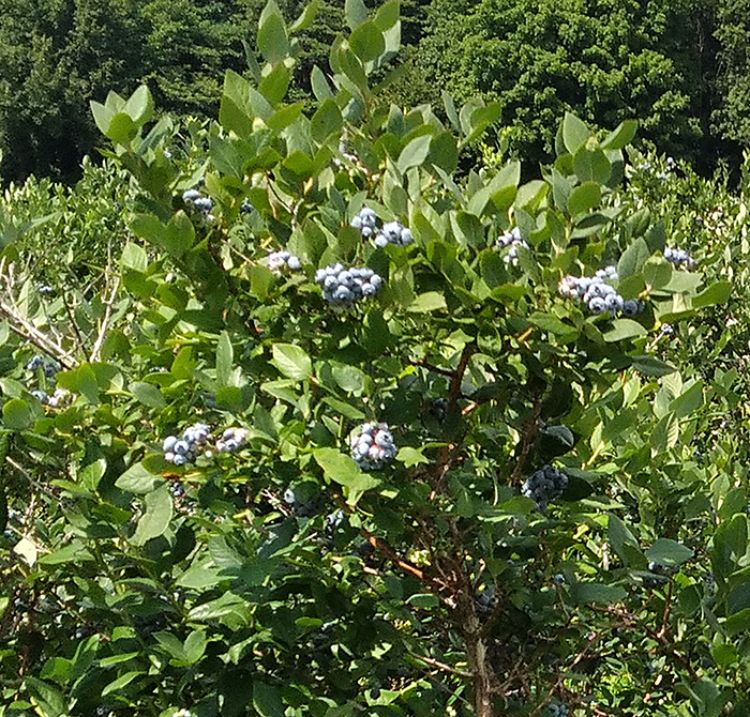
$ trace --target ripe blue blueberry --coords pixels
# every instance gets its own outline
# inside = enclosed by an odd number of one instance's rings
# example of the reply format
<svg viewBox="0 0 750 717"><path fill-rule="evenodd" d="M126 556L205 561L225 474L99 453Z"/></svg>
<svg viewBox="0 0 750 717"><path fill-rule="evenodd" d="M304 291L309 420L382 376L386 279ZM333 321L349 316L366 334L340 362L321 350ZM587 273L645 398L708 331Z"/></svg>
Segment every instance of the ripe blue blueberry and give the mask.
<svg viewBox="0 0 750 717"><path fill-rule="evenodd" d="M664 258L671 263L678 269L685 268L689 270L693 269L697 263L691 256L688 251L681 249L666 246L663 252Z"/></svg>
<svg viewBox="0 0 750 717"><path fill-rule="evenodd" d="M375 294L382 284L382 279L369 268L355 268L345 269L342 264L338 263L316 271L315 280L322 287L324 299L330 304L342 307L352 306L356 302Z"/></svg>
<svg viewBox="0 0 750 717"><path fill-rule="evenodd" d="M570 275L565 276L558 284L558 293L565 298L582 302L589 313L596 314L609 313L613 315L621 314L627 316L635 316L641 313L645 308L645 304L637 300L624 300L611 283L619 280L615 266L609 266L597 271L593 277L577 277Z"/></svg>
<svg viewBox="0 0 750 717"><path fill-rule="evenodd" d="M218 452L231 453L235 452L241 448L245 443L247 435L246 429L236 427L232 427L227 429L222 433L222 437L216 442L216 449Z"/></svg>
<svg viewBox="0 0 750 717"><path fill-rule="evenodd" d="M504 233L496 240L495 246L499 249L509 249L502 258L506 264L516 266L518 263L518 249L521 248L528 250L529 247L525 240L522 239L520 228L516 227L511 230Z"/></svg>
<svg viewBox="0 0 750 717"><path fill-rule="evenodd" d="M383 468L394 459L397 451L393 437L386 423L376 423L368 422L357 428L350 437L351 456L363 470L378 470Z"/></svg>
<svg viewBox="0 0 750 717"><path fill-rule="evenodd" d="M293 255L289 251L283 250L282 251L272 252L268 258L268 265L270 270L276 272L280 272L286 269L296 271L301 268L301 262L299 258Z"/></svg>
<svg viewBox="0 0 750 717"><path fill-rule="evenodd" d="M359 230L364 238L369 238L373 236L377 230L378 219L376 213L371 209L367 207L363 207L357 215L351 220L351 226Z"/></svg>
<svg viewBox="0 0 750 717"><path fill-rule="evenodd" d="M534 500L539 511L544 511L547 507L550 501L562 495L568 484L568 476L556 468L546 465L528 477L522 486L521 491L524 496Z"/></svg>

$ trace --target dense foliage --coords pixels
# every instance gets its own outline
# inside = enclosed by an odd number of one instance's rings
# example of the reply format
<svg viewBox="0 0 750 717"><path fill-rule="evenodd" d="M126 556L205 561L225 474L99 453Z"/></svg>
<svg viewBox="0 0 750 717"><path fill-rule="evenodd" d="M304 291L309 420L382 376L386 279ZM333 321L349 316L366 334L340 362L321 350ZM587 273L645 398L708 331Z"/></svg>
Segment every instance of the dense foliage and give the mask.
<svg viewBox="0 0 750 717"><path fill-rule="evenodd" d="M458 108L447 95L439 119L431 108L390 106L369 80L381 81L400 41L398 2L387 2L370 14L361 2L348 0L347 31L330 48L331 78L313 66L309 102L287 99L299 37L314 19L306 12L288 27L274 2L259 17L259 64L249 79L229 71L215 122L158 117L145 85L125 98L113 92L92 105L95 122L111 144L104 167L86 167L80 185L68 190L44 181L9 187L0 208L0 389L2 393L0 586L0 715L327 716L357 715L746 715L749 602L747 571L747 298L746 179L734 197L720 177L707 183L683 165L629 149L637 125L630 120L602 133L567 112L556 136L554 161L540 168L513 160L459 173L460 158L500 116L501 108L475 99Z"/></svg>
<svg viewBox="0 0 750 717"><path fill-rule="evenodd" d="M2 176L6 179L25 179L31 172L39 176L51 175L69 180L78 176L81 158L93 151L99 136L88 112L88 101L106 94L111 89L127 95L139 84L147 81L162 108L179 114L212 117L220 100L222 76L228 68L243 73L253 59L242 46L251 37L264 3L260 0L215 0L197 3L184 0L118 0L105 4L84 0L7 0L0 14L0 34L4 39L0 49L0 149L3 153ZM301 35L302 46L293 80L292 95L302 99L310 97L309 75L314 63L324 67L330 46L343 23L343 0L318 0L315 21ZM405 22L405 42L416 43L422 35L422 0L406 0L402 3ZM283 0L279 4L286 16L295 17L305 8L303 0Z"/></svg>
<svg viewBox="0 0 750 717"><path fill-rule="evenodd" d="M551 156L558 117L571 108L590 121L609 127L626 118L639 118L642 135L655 141L663 149L695 160L712 148L706 137L709 127L714 54L707 0L602 2L560 2L556 0L516 0L497 2L434 0L431 6L430 31L420 48L420 58L434 87L446 87L465 100L479 92L502 103L502 139L510 152L541 161Z"/></svg>

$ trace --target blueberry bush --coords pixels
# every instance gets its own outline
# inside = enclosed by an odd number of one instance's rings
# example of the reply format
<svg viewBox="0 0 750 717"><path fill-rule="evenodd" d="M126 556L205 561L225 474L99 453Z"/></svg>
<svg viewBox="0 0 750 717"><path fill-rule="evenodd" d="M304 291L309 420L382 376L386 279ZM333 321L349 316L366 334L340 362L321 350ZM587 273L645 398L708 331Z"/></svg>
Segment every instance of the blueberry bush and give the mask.
<svg viewBox="0 0 750 717"><path fill-rule="evenodd" d="M741 317L747 292L745 204L721 188L628 149L636 122L596 133L571 113L561 120L555 161L524 182L518 161L457 172L460 157L500 115L498 106L477 101L405 109L379 101L400 37L399 3L391 0L369 12L360 0L347 0L347 27L330 49L331 74L312 68L313 106L286 100L302 30L312 21L316 3L289 25L271 0L261 16L248 76L227 72L217 121L196 128L157 115L148 87L91 105L95 121L108 140L108 170L121 179L127 232L111 242L96 268L75 262L79 281L42 291L34 258L51 223L19 225L0 255L0 388L2 395L0 538L0 715L344 717L350 715L746 715L749 603L745 385L747 333ZM695 221L719 202L725 213L721 234Z"/></svg>

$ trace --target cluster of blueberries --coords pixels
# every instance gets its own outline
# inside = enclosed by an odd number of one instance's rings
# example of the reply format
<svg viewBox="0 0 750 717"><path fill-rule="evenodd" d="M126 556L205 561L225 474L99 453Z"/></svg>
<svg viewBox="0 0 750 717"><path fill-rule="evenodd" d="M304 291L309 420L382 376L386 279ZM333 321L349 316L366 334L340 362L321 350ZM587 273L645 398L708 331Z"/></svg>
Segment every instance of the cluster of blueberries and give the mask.
<svg viewBox="0 0 750 717"><path fill-rule="evenodd" d="M215 447L217 452L224 453L233 453L240 449L245 443L247 436L247 432L244 428L230 427L223 432L221 438L216 441Z"/></svg>
<svg viewBox="0 0 750 717"><path fill-rule="evenodd" d="M371 208L363 207L357 215L351 220L351 226L359 230L364 238L369 239L373 237L377 232L377 228L378 219L376 213Z"/></svg>
<svg viewBox="0 0 750 717"><path fill-rule="evenodd" d="M410 230L397 221L393 221L385 224L375 238L374 242L376 246L382 248L390 244L398 246L407 246L413 242L413 236Z"/></svg>
<svg viewBox="0 0 750 717"><path fill-rule="evenodd" d="M363 207L360 211L351 221L351 226L359 230L363 237L367 239L374 239L374 244L381 248L391 244L398 246L407 246L413 242L413 236L410 230L397 221L387 222L378 230L378 217L372 208Z"/></svg>
<svg viewBox="0 0 750 717"><path fill-rule="evenodd" d="M185 429L181 437L173 435L167 436L162 443L162 448L165 460L177 466L183 466L189 463L193 463L198 454L204 451L207 458L213 454L205 450L211 438L211 427L204 423L196 423ZM232 427L225 430L220 438L216 441L215 448L217 452L230 453L237 451L244 445L247 433L245 429Z"/></svg>
<svg viewBox="0 0 750 717"><path fill-rule="evenodd" d="M674 569L651 560L648 564L648 569L651 574L643 578L643 584L645 587L654 589L663 586L668 582L669 578L675 571Z"/></svg>
<svg viewBox="0 0 750 717"><path fill-rule="evenodd" d="M196 210L206 216L209 216L213 208L213 200L209 197L204 196L198 189L190 189L183 192L182 197L183 201L188 208Z"/></svg>
<svg viewBox="0 0 750 717"><path fill-rule="evenodd" d="M289 251L283 250L282 251L272 252L268 258L268 266L271 271L281 271L285 269L288 269L292 271L299 271L301 268L301 262L299 258L293 255Z"/></svg>
<svg viewBox="0 0 750 717"><path fill-rule="evenodd" d="M381 277L368 268L345 268L342 264L338 263L316 271L315 280L322 287L324 299L330 304L342 306L351 306L356 302L375 295L384 282Z"/></svg>
<svg viewBox="0 0 750 717"><path fill-rule="evenodd" d="M685 267L689 270L695 267L696 263L687 250L668 247L668 246L664 248L663 254L665 259L671 263L677 268L681 268Z"/></svg>
<svg viewBox="0 0 750 717"><path fill-rule="evenodd" d="M547 706L545 717L568 717L569 713L568 707L563 703L554 703Z"/></svg>
<svg viewBox="0 0 750 717"><path fill-rule="evenodd" d="M515 267L518 263L519 247L528 250L529 247L525 240L522 239L519 227L516 227L511 230L504 233L496 240L496 247L500 249L510 248L504 255L503 259L506 264L511 264Z"/></svg>
<svg viewBox="0 0 750 717"><path fill-rule="evenodd" d="M617 281L618 277L615 266L609 266L604 269L598 270L593 277L576 277L568 274L561 280L558 286L558 293L565 298L583 302L589 312L593 314L603 314L608 312L614 314L621 314L627 317L633 317L643 312L645 305L643 301L632 299L625 300L608 281Z"/></svg>
<svg viewBox="0 0 750 717"><path fill-rule="evenodd" d="M48 381L54 382L55 377L61 366L54 360L45 358L39 355L35 355L26 363L26 370L35 373L41 370ZM54 408L58 407L62 403L65 393L60 389L56 389L51 395L40 389L35 389L30 392L40 403Z"/></svg>
<svg viewBox="0 0 750 717"><path fill-rule="evenodd" d="M522 486L521 492L524 496L534 500L539 511L544 511L547 507L550 501L560 496L568 486L568 478L566 474L551 466L545 465L528 477Z"/></svg>
<svg viewBox="0 0 750 717"><path fill-rule="evenodd" d="M26 369L35 373L38 369L42 369L46 378L51 379L56 375L60 368L59 364L55 361L50 359L46 359L40 355L36 355L26 363Z"/></svg>
<svg viewBox="0 0 750 717"><path fill-rule="evenodd" d="M209 425L202 423L196 423L185 429L181 438L174 435L167 436L164 440L162 446L165 460L177 466L182 466L193 462L196 456L205 446L209 439L211 430Z"/></svg>
<svg viewBox="0 0 750 717"><path fill-rule="evenodd" d="M368 422L358 427L350 438L351 455L362 470L380 470L394 459L397 451L392 434L386 423L380 423Z"/></svg>

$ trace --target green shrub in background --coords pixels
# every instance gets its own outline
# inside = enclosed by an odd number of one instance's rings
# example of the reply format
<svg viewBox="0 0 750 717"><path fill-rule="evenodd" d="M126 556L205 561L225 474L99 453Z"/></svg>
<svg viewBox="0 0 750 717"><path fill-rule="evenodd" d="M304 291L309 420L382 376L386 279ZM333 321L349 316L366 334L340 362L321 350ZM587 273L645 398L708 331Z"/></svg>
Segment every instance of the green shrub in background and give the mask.
<svg viewBox="0 0 750 717"><path fill-rule="evenodd" d="M88 219L74 226L97 261L83 263L93 279L40 293L33 260L55 216L36 228L6 212L13 234L0 262L2 465L0 715L321 715L745 715L747 602L747 490L740 350L724 351L742 332L741 304L746 281L743 203L696 179L625 163L634 121L600 134L567 113L556 140L557 159L526 184L516 161L455 176L459 157L499 117L499 107L476 100L457 108L446 95L443 124L429 108L384 107L367 78L381 73L399 45L399 3L387 2L371 13L358 0L348 0L347 30L330 49L331 77L312 69L313 112L285 99L297 50L291 39L312 21L313 7L288 27L274 2L261 13L257 43L261 59L251 80L227 72L217 122L181 126L167 117L156 120L148 88L92 105L96 123L113 144L99 182L124 200L130 237L104 252ZM559 292L611 265L596 294L577 301ZM724 211L722 228L707 223L713 206ZM591 312L600 297L614 300L613 311ZM697 267L669 252L688 247ZM706 223L691 234L692 211Z"/></svg>

